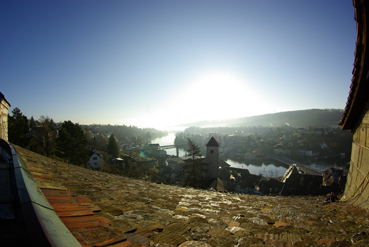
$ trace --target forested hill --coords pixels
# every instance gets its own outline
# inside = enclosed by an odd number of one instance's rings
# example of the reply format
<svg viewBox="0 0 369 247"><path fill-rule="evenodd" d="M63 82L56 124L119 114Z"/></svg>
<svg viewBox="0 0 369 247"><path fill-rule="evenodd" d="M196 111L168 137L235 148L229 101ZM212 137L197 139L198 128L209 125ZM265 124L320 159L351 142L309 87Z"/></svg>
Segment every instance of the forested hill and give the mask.
<svg viewBox="0 0 369 247"><path fill-rule="evenodd" d="M304 110L283 112L256 116L233 119L224 120L208 121L204 121L181 125L182 126L195 126L200 127L215 126L227 126L231 127L244 126L251 126L274 127L279 127L287 124L293 127L338 127L338 123L343 113L343 109L311 109L309 110Z"/></svg>

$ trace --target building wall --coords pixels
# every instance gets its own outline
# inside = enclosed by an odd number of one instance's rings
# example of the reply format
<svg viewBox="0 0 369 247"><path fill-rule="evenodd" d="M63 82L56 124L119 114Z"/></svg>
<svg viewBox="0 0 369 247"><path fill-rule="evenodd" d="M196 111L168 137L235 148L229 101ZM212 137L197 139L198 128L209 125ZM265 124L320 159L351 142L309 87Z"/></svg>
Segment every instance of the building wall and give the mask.
<svg viewBox="0 0 369 247"><path fill-rule="evenodd" d="M98 155L97 154L93 154L90 158L88 162L87 163L90 167L95 169L98 168L103 168L104 164L104 162L102 158Z"/></svg>
<svg viewBox="0 0 369 247"><path fill-rule="evenodd" d="M357 36L353 74L349 94L344 113L339 124L342 125L342 130L349 130L353 132L353 139L350 164L350 168L347 180L344 194L340 201L351 203L356 206L369 210L369 121L369 58L369 49L367 49L369 38L369 17L366 12L369 12L369 1L365 0L353 0L354 10L355 15Z"/></svg>
<svg viewBox="0 0 369 247"><path fill-rule="evenodd" d="M359 126L355 129L353 137L352 150L351 155L350 168L347 180L345 191L342 200L351 203L355 205L369 210L369 111L367 111L364 116Z"/></svg>
<svg viewBox="0 0 369 247"><path fill-rule="evenodd" d="M218 176L219 157L219 147L209 146L207 146L206 150L207 150L205 162L209 165L208 170L207 177L210 178L217 178Z"/></svg>
<svg viewBox="0 0 369 247"><path fill-rule="evenodd" d="M4 100L2 100L0 99L1 100L0 105L0 138L8 142L8 114L9 104Z"/></svg>

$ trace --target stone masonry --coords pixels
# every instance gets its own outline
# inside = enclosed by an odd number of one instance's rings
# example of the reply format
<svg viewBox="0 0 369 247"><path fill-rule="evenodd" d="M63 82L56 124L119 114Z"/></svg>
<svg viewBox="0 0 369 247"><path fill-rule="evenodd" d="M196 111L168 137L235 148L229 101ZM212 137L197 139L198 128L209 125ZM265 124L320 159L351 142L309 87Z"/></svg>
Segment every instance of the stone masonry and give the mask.
<svg viewBox="0 0 369 247"><path fill-rule="evenodd" d="M347 179L346 188L344 194L343 200L347 201L357 206L359 206L368 210L369 208L369 144L369 112L366 113L359 127L354 131L353 139L351 157L349 174Z"/></svg>
<svg viewBox="0 0 369 247"><path fill-rule="evenodd" d="M10 106L9 102L5 99L4 95L0 92L0 138L6 141L8 141L8 110Z"/></svg>

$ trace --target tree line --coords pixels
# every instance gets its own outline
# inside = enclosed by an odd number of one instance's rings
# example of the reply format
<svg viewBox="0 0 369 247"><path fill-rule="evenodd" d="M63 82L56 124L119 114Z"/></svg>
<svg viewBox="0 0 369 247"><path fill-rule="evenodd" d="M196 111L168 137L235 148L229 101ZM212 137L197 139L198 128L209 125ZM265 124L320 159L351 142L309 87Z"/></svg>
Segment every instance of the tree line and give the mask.
<svg viewBox="0 0 369 247"><path fill-rule="evenodd" d="M106 162L113 157L119 157L119 150L116 137L112 133L108 139L103 135L99 134L97 126L82 126L69 120L61 123L57 123L51 118L42 116L36 121L32 116L30 120L23 114L19 108L15 108L8 117L8 132L9 142L22 147L46 156L60 160L74 165L85 166L89 159L89 147L97 150L103 154ZM187 138L188 150L186 162L177 172L176 177L179 180L186 186L190 186L200 188L204 187L204 181L207 170L207 164L204 163L199 146ZM131 168L127 168L133 177L140 177L140 174L152 172L146 167L141 167L135 166ZM139 136L132 136L130 141L138 142L142 139L150 138L150 132L145 132L149 129L143 129ZM112 126L98 126L101 128L107 127L109 130ZM133 127L133 132L137 132L137 127ZM159 163L157 160L155 167L159 167ZM128 127L124 126L120 130L126 129ZM158 131L152 135L158 135ZM147 172L139 172L142 169ZM123 131L119 131L121 136ZM91 132L96 132L91 136ZM147 151L147 156L151 153ZM149 156L155 156L154 154Z"/></svg>
<svg viewBox="0 0 369 247"><path fill-rule="evenodd" d="M8 138L10 143L14 144L46 156L59 159L59 160L76 165L82 165L86 164L89 158L89 146L97 149L97 143L96 138L88 142L84 129L80 125L69 120L61 123L55 123L53 119L48 117L42 116L36 122L32 116L30 120L22 113L20 109L16 107L12 111L12 115L8 115ZM106 149L109 155L114 157L118 157L119 151L114 135L111 135L106 144Z"/></svg>
<svg viewBox="0 0 369 247"><path fill-rule="evenodd" d="M62 123L55 123L53 119L43 116L36 122L32 116L30 120L16 107L8 117L8 138L10 143L26 148L46 156L59 159L72 164L79 165L85 164L88 159L87 140L81 127L76 123L69 121L65 121Z"/></svg>

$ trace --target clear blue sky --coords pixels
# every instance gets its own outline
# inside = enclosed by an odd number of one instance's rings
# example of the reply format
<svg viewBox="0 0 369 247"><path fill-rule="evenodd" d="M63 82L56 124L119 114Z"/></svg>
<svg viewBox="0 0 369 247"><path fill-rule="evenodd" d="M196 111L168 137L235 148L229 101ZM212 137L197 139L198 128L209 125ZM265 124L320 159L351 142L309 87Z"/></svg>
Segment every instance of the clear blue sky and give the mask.
<svg viewBox="0 0 369 247"><path fill-rule="evenodd" d="M200 120L243 117L268 113L315 108L345 108L352 75L356 36L354 9L350 0L336 0L246 1L177 0L165 1L124 1L64 0L60 1L0 1L0 90L12 106L10 110L17 106L29 119L32 115L36 120L42 115L51 117L57 122L67 120L82 124L121 124L160 128Z"/></svg>

